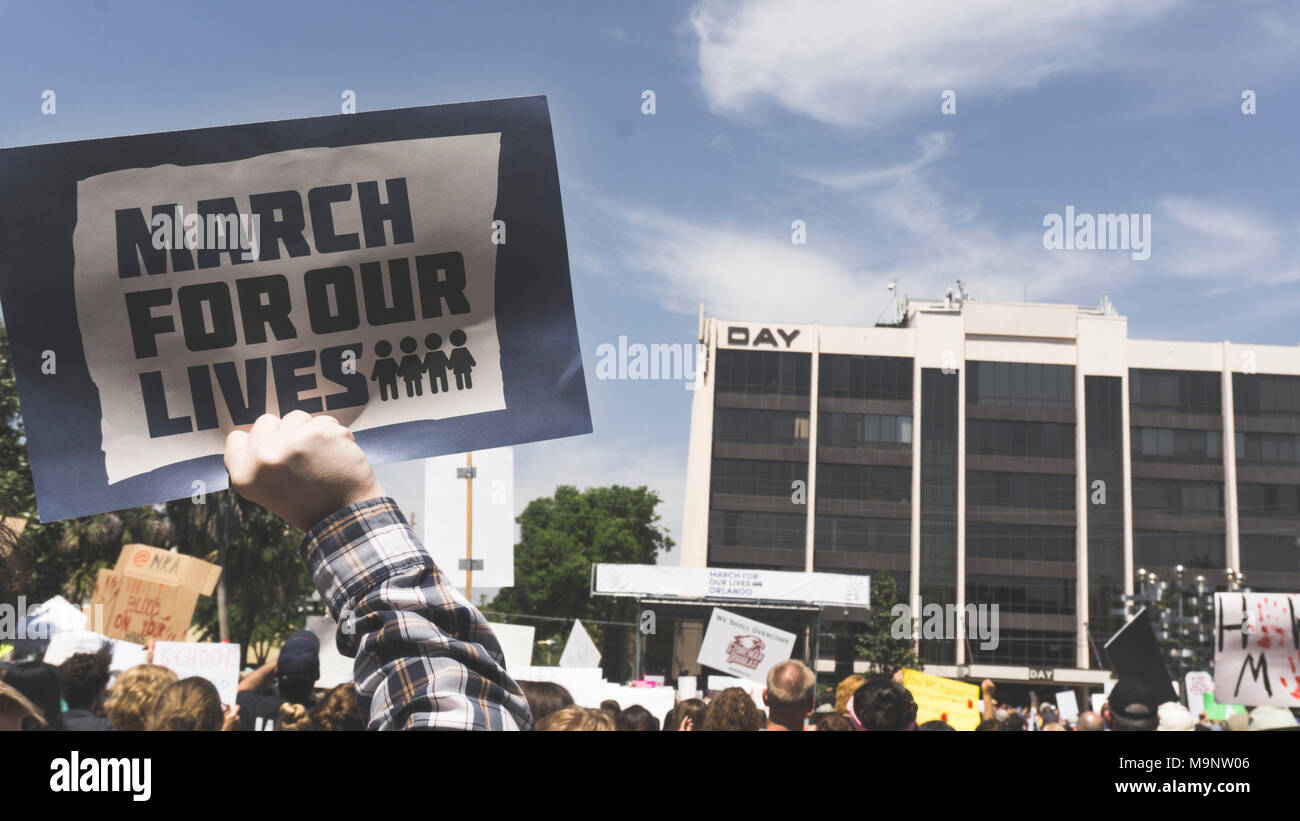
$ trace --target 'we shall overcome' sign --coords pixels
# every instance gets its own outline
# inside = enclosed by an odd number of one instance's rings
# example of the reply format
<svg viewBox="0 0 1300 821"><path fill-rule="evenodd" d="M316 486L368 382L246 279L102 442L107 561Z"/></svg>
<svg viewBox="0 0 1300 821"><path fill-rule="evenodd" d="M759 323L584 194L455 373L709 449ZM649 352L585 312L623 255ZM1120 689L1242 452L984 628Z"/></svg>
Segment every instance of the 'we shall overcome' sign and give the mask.
<svg viewBox="0 0 1300 821"><path fill-rule="evenodd" d="M545 98L538 97L348 115L0 150L6 197L0 205L0 296L9 333L42 521L191 496L228 486L221 455L228 431L249 426L263 413L326 413L351 428L372 462L420 458L591 432L576 330L552 137Z"/></svg>

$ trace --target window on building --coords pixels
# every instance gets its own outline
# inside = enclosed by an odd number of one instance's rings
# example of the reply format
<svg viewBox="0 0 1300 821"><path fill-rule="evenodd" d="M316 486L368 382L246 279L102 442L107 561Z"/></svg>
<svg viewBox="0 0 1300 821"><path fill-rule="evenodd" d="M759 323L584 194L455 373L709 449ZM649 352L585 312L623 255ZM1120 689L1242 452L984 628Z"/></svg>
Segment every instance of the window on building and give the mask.
<svg viewBox="0 0 1300 821"><path fill-rule="evenodd" d="M1070 408L1074 406L1074 366L1031 363L968 362L967 381L967 403L982 405L1057 408Z"/></svg>
<svg viewBox="0 0 1300 821"><path fill-rule="evenodd" d="M819 391L821 396L828 397L860 399L911 400L913 396L913 361L909 358L828 354L821 354L819 362Z"/></svg>
<svg viewBox="0 0 1300 821"><path fill-rule="evenodd" d="M1149 369L1131 369L1129 379L1130 401L1132 409L1158 411L1172 411L1195 414L1216 415L1221 414L1221 375L1216 372L1182 371Z"/></svg>
<svg viewBox="0 0 1300 821"><path fill-rule="evenodd" d="M731 408L724 407L715 409L714 422L714 442L807 446L810 415L806 412Z"/></svg>
<svg viewBox="0 0 1300 821"><path fill-rule="evenodd" d="M829 412L822 411L819 415L819 446L828 447L881 449L910 449L912 430L912 416L881 415Z"/></svg>
<svg viewBox="0 0 1300 821"><path fill-rule="evenodd" d="M1131 440L1132 459L1147 461L1174 461L1216 463L1222 460L1220 448L1221 432L1214 430L1175 429L1167 428L1137 427L1132 429Z"/></svg>

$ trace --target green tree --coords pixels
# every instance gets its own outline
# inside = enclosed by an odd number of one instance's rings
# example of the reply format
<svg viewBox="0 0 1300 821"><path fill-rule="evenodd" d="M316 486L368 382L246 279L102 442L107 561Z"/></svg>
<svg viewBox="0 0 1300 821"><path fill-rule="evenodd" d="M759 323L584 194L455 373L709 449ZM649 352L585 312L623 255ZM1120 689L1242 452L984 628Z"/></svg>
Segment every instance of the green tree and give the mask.
<svg viewBox="0 0 1300 821"><path fill-rule="evenodd" d="M634 604L614 597L590 596L592 566L596 563L653 564L660 553L670 550L674 543L661 525L656 509L661 500L657 493L645 487L632 488L621 486L592 488L582 491L568 485L558 487L554 496L532 500L518 518L521 529L520 543L515 548L515 586L502 589L485 609L496 612L583 619L596 641L600 642L603 632L594 621L632 621ZM539 626L538 639L555 638L559 643L550 646L557 654L569 630Z"/></svg>
<svg viewBox="0 0 1300 821"><path fill-rule="evenodd" d="M896 583L891 574L881 571L873 575L871 581L871 598L873 605L868 612L863 633L857 640L857 659L867 661L873 671L889 675L903 668L921 670L913 641L906 638L895 638L893 634L894 617L890 609L900 600Z"/></svg>

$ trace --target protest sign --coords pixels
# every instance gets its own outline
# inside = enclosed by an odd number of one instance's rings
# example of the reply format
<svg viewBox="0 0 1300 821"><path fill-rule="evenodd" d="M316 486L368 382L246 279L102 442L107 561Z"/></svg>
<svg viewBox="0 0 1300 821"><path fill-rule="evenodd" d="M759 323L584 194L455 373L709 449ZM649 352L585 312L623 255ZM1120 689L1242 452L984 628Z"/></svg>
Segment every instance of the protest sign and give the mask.
<svg viewBox="0 0 1300 821"><path fill-rule="evenodd" d="M489 626L501 647L506 671L513 675L516 670L527 668L531 665L536 626L489 622Z"/></svg>
<svg viewBox="0 0 1300 821"><path fill-rule="evenodd" d="M690 675L683 675L678 677L677 682L678 699L685 700L697 697L697 677Z"/></svg>
<svg viewBox="0 0 1300 821"><path fill-rule="evenodd" d="M171 669L182 679L193 676L204 678L215 686L224 704L234 704L239 680L239 670L242 657L241 646L237 644L159 641L155 644L152 663Z"/></svg>
<svg viewBox="0 0 1300 821"><path fill-rule="evenodd" d="M354 660L341 654L337 647L337 624L328 614L319 616L307 616L304 628L316 636L320 644L319 655L319 675L315 686L322 688L332 688L345 683L353 682Z"/></svg>
<svg viewBox="0 0 1300 821"><path fill-rule="evenodd" d="M977 685L932 675L909 669L903 669L903 685L912 695L917 705L916 723L919 725L932 720L940 720L957 730L974 731L980 722L978 703L980 699L980 690Z"/></svg>
<svg viewBox="0 0 1300 821"><path fill-rule="evenodd" d="M1151 688L1161 703L1179 700L1164 662L1163 654L1156 640L1147 610L1143 608L1111 637L1105 645L1116 681L1131 678L1141 680Z"/></svg>
<svg viewBox="0 0 1300 821"><path fill-rule="evenodd" d="M518 680L556 682L567 689L577 705L594 708L600 706L606 684L602 679L603 671L600 667L586 668L565 668L554 666L529 666L510 674Z"/></svg>
<svg viewBox="0 0 1300 821"><path fill-rule="evenodd" d="M111 637L144 644L151 638L161 641L183 641L187 633L199 595L211 596L221 571L220 567L194 557L140 544L128 544L122 547L115 570L101 569L92 596L92 607L88 619L92 621L102 616L103 632Z"/></svg>
<svg viewBox="0 0 1300 821"><path fill-rule="evenodd" d="M697 659L698 663L755 682L765 683L767 672L773 665L790 657L796 637L790 633L718 608L714 608L704 635Z"/></svg>
<svg viewBox="0 0 1300 821"><path fill-rule="evenodd" d="M42 659L46 663L57 667L73 655L81 653L96 653L102 650L112 653L115 642L105 635L87 630L64 630L52 635Z"/></svg>
<svg viewBox="0 0 1300 821"><path fill-rule="evenodd" d="M1214 697L1220 703L1253 706L1266 705L1300 707L1300 616L1300 594L1252 593L1215 593Z"/></svg>
<svg viewBox="0 0 1300 821"><path fill-rule="evenodd" d="M560 667L596 667L600 666L601 655L595 644L579 620L575 619L568 639L565 644L559 663Z"/></svg>
<svg viewBox="0 0 1300 821"><path fill-rule="evenodd" d="M1203 671L1191 671L1186 674L1184 680L1184 691L1189 709L1195 712L1202 703L1202 694L1213 691L1214 686L1213 677L1210 673Z"/></svg>
<svg viewBox="0 0 1300 821"><path fill-rule="evenodd" d="M1100 714L1104 705L1106 704L1106 695L1104 694L1092 693L1094 694L1090 694L1091 708L1093 712Z"/></svg>
<svg viewBox="0 0 1300 821"><path fill-rule="evenodd" d="M228 486L221 453L229 430L248 427L261 413L328 413L350 427L372 463L421 458L590 432L591 426L573 308L557 170L546 99L535 97L314 118L0 150L6 195L0 203L0 291L23 412L40 519L47 521L193 496Z"/></svg>
<svg viewBox="0 0 1300 821"><path fill-rule="evenodd" d="M1215 700L1213 691L1202 693L1201 711L1211 720L1225 721L1233 714L1245 714L1249 711L1245 706L1237 705L1220 704Z"/></svg>
<svg viewBox="0 0 1300 821"><path fill-rule="evenodd" d="M1077 721L1079 714L1079 708L1075 691L1067 690L1057 692L1055 699L1059 714L1062 719L1067 722L1073 723Z"/></svg>

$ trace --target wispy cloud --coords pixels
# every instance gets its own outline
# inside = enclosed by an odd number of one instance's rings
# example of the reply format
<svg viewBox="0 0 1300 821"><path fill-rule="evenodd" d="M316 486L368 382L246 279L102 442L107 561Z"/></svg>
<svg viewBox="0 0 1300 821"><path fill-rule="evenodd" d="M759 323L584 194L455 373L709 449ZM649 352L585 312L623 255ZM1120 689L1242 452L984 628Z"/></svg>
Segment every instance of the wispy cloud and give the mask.
<svg viewBox="0 0 1300 821"><path fill-rule="evenodd" d="M807 179L840 190L900 182L931 163L949 156L954 136L948 132L933 132L919 138L920 154L912 161L888 167L854 171L827 172L823 171L801 171L800 175Z"/></svg>
<svg viewBox="0 0 1300 821"><path fill-rule="evenodd" d="M954 88L959 98L1031 88L1056 74L1108 65L1116 56L1107 48L1114 36L1157 19L1180 0L1057 0L1047 3L1027 3L1022 0L910 0L905 4L884 0L702 0L690 11L689 26L699 41L698 54L701 87L714 111L741 114L767 102L826 123L879 125L928 104L938 110L940 91Z"/></svg>

